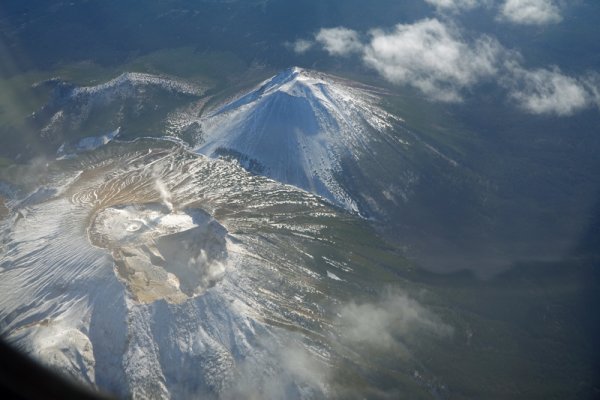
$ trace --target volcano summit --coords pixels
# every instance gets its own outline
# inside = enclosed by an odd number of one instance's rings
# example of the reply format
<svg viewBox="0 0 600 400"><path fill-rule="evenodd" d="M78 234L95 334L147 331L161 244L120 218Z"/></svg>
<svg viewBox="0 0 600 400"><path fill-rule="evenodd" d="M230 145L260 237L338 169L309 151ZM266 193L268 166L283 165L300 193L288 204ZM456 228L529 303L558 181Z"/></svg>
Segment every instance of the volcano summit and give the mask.
<svg viewBox="0 0 600 400"><path fill-rule="evenodd" d="M374 88L353 86L342 80L328 75L295 67L286 70L264 82L254 89L210 111L201 120L202 133L196 151L212 157L235 159L246 169L318 194L349 210L358 211L356 199L346 182L349 163L356 163L367 154L376 157L372 150L372 143L376 141L394 141L388 133L399 119L386 112L378 106L379 99Z"/></svg>

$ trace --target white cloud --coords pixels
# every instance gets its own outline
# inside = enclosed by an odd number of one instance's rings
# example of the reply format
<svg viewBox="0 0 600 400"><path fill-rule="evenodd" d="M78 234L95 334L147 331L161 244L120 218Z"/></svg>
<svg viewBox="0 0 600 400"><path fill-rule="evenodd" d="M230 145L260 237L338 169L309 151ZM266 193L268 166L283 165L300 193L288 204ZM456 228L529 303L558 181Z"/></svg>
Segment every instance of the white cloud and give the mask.
<svg viewBox="0 0 600 400"><path fill-rule="evenodd" d="M371 30L371 42L364 47L364 62L377 71L386 79L392 83L412 85L434 99L445 101L460 101L462 97L461 92L473 86L483 79L492 76L496 73L497 59L502 48L494 39L484 36L470 43L461 37L458 30L435 19L425 19L412 24L399 24L390 33L380 30Z"/></svg>
<svg viewBox="0 0 600 400"><path fill-rule="evenodd" d="M315 36L316 41L322 44L324 49L331 55L343 56L362 51L363 46L357 32L343 27L321 29Z"/></svg>
<svg viewBox="0 0 600 400"><path fill-rule="evenodd" d="M468 10L488 3L488 0L426 0L424 1L434 6L437 10L442 11L451 11Z"/></svg>
<svg viewBox="0 0 600 400"><path fill-rule="evenodd" d="M563 74L558 67L550 68L527 69L522 66L522 57L518 52L504 48L497 40L485 35L468 39L453 24L433 18L421 20L411 24L398 24L391 30L374 29L368 33L368 40L361 42L359 33L343 27L322 30L315 36L318 42L330 55L345 56L354 53L360 56L364 64L378 72L384 79L395 84L413 86L432 99L448 102L462 101L464 94L483 81L496 81L507 90L509 97L514 100L521 109L529 113L568 116L594 105L600 106L600 74L591 72L582 77L573 77ZM533 0L528 0L523 3L534 4Z"/></svg>
<svg viewBox="0 0 600 400"><path fill-rule="evenodd" d="M307 398L326 398L327 387L331 379L330 368L317 354L313 354L306 346L298 335L292 334L281 342L274 337L266 335L258 336L254 354L248 355L244 360L237 363L231 386L218 396L222 399L271 399L304 398L300 393L310 394Z"/></svg>
<svg viewBox="0 0 600 400"><path fill-rule="evenodd" d="M600 109L600 74L595 72L587 74L582 80L582 82L589 94L592 102Z"/></svg>
<svg viewBox="0 0 600 400"><path fill-rule="evenodd" d="M585 84L574 78L563 74L558 68L526 70L516 64L510 68L512 75L508 84L510 96L514 99L523 110L533 114L553 114L559 116L569 116L588 107L592 104L593 94L589 92Z"/></svg>
<svg viewBox="0 0 600 400"><path fill-rule="evenodd" d="M298 54L302 54L306 52L312 48L314 44L312 41L301 39L299 39L294 42L290 43L286 43L286 46L291 49L296 53Z"/></svg>
<svg viewBox="0 0 600 400"><path fill-rule="evenodd" d="M439 317L414 300L402 294L396 293L387 293L381 300L375 303L368 303L358 304L353 302L344 306L339 313L339 323L343 342L350 344L385 350L401 347L408 341L414 339L418 335L427 334L442 337L452 334L452 328L441 321Z"/></svg>
<svg viewBox="0 0 600 400"><path fill-rule="evenodd" d="M553 23L557 23L561 21L562 17L560 13L560 9L554 0L505 0L500 9L500 18L517 24L538 25Z"/></svg>

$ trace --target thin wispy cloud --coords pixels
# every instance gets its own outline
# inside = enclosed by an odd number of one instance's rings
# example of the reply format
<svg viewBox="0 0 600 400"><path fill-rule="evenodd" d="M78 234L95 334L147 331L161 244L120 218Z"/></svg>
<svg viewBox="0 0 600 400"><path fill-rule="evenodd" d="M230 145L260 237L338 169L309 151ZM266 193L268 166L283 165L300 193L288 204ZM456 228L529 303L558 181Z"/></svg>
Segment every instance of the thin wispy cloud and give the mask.
<svg viewBox="0 0 600 400"><path fill-rule="evenodd" d="M452 11L454 12L464 10L468 10L473 9L480 6L489 4L489 0L423 0L433 6L439 11Z"/></svg>
<svg viewBox="0 0 600 400"><path fill-rule="evenodd" d="M600 109L600 73L594 72L590 72L580 80L588 92L590 97L591 102L595 105Z"/></svg>
<svg viewBox="0 0 600 400"><path fill-rule="evenodd" d="M349 345L364 347L381 350L389 350L402 348L417 337L428 335L435 337L447 337L453 333L452 327L443 322L438 316L415 300L401 293L393 292L387 292L379 301L368 303L359 303L351 302L340 309L338 323L341 328L341 341Z"/></svg>
<svg viewBox="0 0 600 400"><path fill-rule="evenodd" d="M330 374L330 367L319 357L307 349L299 336L291 333L289 337L281 342L265 333L265 336L259 336L255 347L261 351L256 351L237 363L236 368L229 385L218 397L225 400L244 399L276 399L327 398L327 387L331 379Z"/></svg>
<svg viewBox="0 0 600 400"><path fill-rule="evenodd" d="M517 24L532 25L541 25L561 22L562 18L560 8L554 0L505 0L500 9L499 19Z"/></svg>
<svg viewBox="0 0 600 400"><path fill-rule="evenodd" d="M561 12L562 5L556 0L503 0L499 3L495 3L491 0L423 0L427 3L435 7L436 11L442 14L454 14L483 7L495 10L497 14L496 19L499 21L509 22L514 24L531 25L543 25L561 22L562 18Z"/></svg>
<svg viewBox="0 0 600 400"><path fill-rule="evenodd" d="M287 42L286 41L285 46L289 48L293 51L298 54L303 54L310 50L314 45L315 44L311 41L303 39L299 39L293 42Z"/></svg>

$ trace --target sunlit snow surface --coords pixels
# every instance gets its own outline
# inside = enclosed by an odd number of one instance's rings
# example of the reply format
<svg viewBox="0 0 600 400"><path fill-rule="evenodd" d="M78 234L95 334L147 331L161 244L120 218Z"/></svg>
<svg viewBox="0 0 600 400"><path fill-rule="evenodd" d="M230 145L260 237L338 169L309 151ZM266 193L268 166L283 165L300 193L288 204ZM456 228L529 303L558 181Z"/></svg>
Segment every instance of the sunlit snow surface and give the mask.
<svg viewBox="0 0 600 400"><path fill-rule="evenodd" d="M314 258L307 246L321 242L325 247L334 241L323 229L333 223L343 223L345 216L337 214L316 196L249 173L232 163L200 157L168 142L111 144L73 159L57 161L30 196L14 196L7 204L10 212L0 223L2 250L0 261L0 328L10 341L44 362L82 380L119 395L146 398L213 396L236 398L236 392L251 390L275 398L322 398L328 390L320 377L319 365L327 365L333 356L327 343L331 321L323 305L336 301L334 288L351 274L351 269L330 271L310 268Z"/></svg>
<svg viewBox="0 0 600 400"><path fill-rule="evenodd" d="M353 196L340 178L344 177L343 162L355 162L370 152L372 143L376 141L397 141L389 132L397 118L378 108L379 97L372 92L373 88L360 88L351 86L338 78L298 68L291 68L266 81L250 92L210 112L198 121L202 132L196 151L206 155L237 159L246 169L318 194L347 209L357 211L357 205Z"/></svg>

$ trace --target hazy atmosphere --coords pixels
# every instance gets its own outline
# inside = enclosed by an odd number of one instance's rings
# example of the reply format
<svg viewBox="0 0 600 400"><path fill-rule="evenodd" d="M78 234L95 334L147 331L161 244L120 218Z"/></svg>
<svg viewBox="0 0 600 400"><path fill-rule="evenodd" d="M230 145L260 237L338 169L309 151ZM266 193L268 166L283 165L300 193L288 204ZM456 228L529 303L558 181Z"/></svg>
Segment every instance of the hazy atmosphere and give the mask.
<svg viewBox="0 0 600 400"><path fill-rule="evenodd" d="M0 339L32 365L22 370L12 358L0 363L0 388L12 398L255 399L589 399L600 397L600 317L594 311L600 292L600 3L592 0L416 0L411 2L339 0L134 0L28 1L4 0L0 5Z"/></svg>

